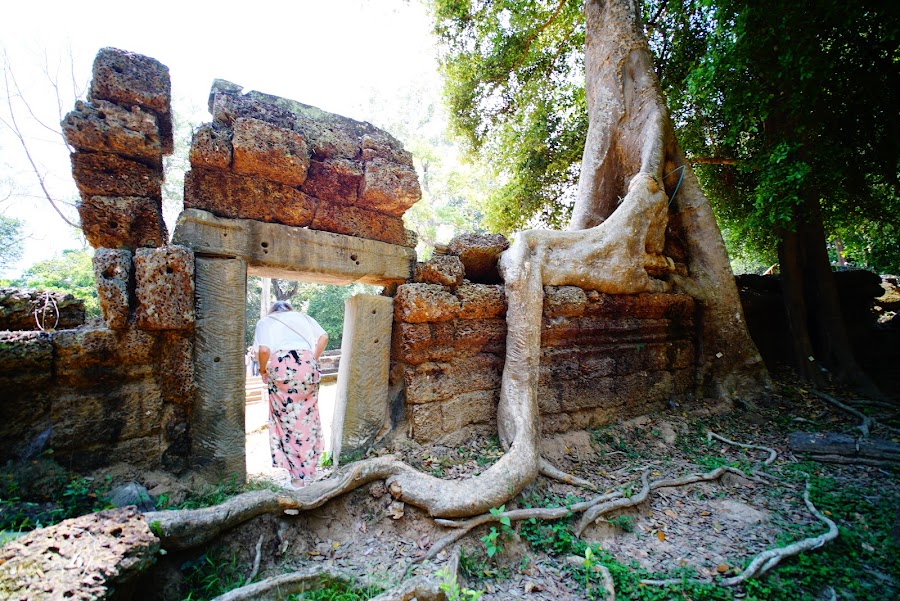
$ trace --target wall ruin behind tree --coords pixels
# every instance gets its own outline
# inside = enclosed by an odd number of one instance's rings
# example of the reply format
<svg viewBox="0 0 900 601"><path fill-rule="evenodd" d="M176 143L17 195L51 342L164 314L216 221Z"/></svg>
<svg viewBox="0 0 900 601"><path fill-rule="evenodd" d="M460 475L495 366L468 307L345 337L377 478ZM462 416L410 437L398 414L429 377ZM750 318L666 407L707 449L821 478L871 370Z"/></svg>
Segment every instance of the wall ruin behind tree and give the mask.
<svg viewBox="0 0 900 601"><path fill-rule="evenodd" d="M209 96L212 121L195 131L185 188L185 207L170 245L161 217L162 154L172 150L168 70L153 59L114 49L102 49L95 62L90 101L78 103L62 125L73 147L73 170L82 198L79 208L86 237L97 250L94 261L104 321L68 330L0 335L0 459L15 459L49 447L72 468L88 469L115 462L179 472L193 469L215 478L243 472L243 320L247 273L330 283L381 283L393 304L389 386L378 386L378 396L358 390L346 415L364 415L365 424L352 424L354 440L371 441L407 419L415 440L432 441L470 426L494 428L507 335L505 290L495 265L507 244L501 235L467 235L456 238L445 256L415 264L415 235L403 227L402 215L421 195L411 157L395 139L377 128L292 101L254 92L217 79ZM544 287L540 403L544 431L556 432L589 427L656 409L694 395L698 304L684 294L605 295L570 286Z"/></svg>

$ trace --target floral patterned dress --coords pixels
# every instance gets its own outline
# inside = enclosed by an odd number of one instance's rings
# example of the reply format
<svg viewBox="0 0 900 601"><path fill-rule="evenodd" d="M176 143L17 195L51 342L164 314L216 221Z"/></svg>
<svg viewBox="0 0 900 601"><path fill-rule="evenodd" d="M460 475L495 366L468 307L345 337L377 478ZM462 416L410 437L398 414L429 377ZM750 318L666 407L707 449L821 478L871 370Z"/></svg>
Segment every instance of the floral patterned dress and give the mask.
<svg viewBox="0 0 900 601"><path fill-rule="evenodd" d="M273 465L287 469L292 479L301 480L305 484L312 482L323 446L318 405L318 393L321 370L311 351L307 350L280 351L270 358L268 367L269 417L269 434Z"/></svg>

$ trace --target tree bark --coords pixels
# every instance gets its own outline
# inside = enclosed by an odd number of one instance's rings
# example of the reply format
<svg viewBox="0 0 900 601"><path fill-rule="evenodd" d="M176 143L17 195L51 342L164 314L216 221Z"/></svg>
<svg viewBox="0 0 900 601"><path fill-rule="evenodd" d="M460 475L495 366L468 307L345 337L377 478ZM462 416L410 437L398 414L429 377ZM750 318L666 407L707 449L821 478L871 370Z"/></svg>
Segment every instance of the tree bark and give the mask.
<svg viewBox="0 0 900 601"><path fill-rule="evenodd" d="M809 264L806 273L806 287L814 309L812 313L814 328L812 335L823 364L834 372L837 378L871 396L881 396L877 388L856 361L846 328L833 273L828 255L824 226L818 195L814 187L807 191L805 200L807 221L799 227L807 247L805 254Z"/></svg>
<svg viewBox="0 0 900 601"><path fill-rule="evenodd" d="M781 268L782 299L788 324L788 329L792 344L792 362L799 376L817 386L824 384L824 378L815 361L815 354L808 327L809 321L806 303L806 297L803 283L805 279L804 274L806 268L805 245L801 243L799 231L783 231L778 247L779 261Z"/></svg>
<svg viewBox="0 0 900 601"><path fill-rule="evenodd" d="M586 85L589 125L577 195L569 230L581 230L603 224L620 205L631 181L638 173L647 174L663 186L670 199L669 220L674 226L668 235L679 237L688 255L689 279L671 278L700 302L702 313L698 349L698 386L700 394L728 398L752 399L764 394L771 384L758 352L749 335L724 243L710 206L689 163L679 148L640 22L638 4L633 0L587 0L586 5Z"/></svg>
<svg viewBox="0 0 900 601"><path fill-rule="evenodd" d="M879 397L881 393L856 362L846 329L835 282L828 255L822 216L817 191L813 187L805 191L803 202L794 215L795 231L782 230L778 248L782 279L782 295L791 338L793 364L800 377L816 386L823 386L826 380L821 368L828 370L839 380L858 389L868 395Z"/></svg>

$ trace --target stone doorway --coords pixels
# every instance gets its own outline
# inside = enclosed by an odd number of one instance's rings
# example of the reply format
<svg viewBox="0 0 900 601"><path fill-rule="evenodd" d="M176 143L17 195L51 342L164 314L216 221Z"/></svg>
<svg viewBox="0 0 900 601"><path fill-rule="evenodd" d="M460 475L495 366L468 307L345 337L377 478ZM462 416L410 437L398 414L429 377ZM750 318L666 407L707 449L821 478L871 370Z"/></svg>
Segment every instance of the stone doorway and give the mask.
<svg viewBox="0 0 900 601"><path fill-rule="evenodd" d="M191 458L193 469L211 482L231 477L246 478L245 421L245 355L247 274L338 285L356 282L383 286L406 282L416 259L413 249L356 237L251 220L221 218L205 211L190 209L181 213L172 241L195 252L197 321L194 364L197 393L191 419L192 441ZM348 301L345 319L343 365L339 374L334 429L343 433L344 423L372 422L372 407L358 404L379 397L367 391L384 391L384 408L387 402L387 358L382 369L371 368L372 346L383 349L380 357L389 357L393 299L382 296L360 295ZM369 435L357 432L333 436L338 445L333 454L340 455L342 440L358 444Z"/></svg>
<svg viewBox="0 0 900 601"><path fill-rule="evenodd" d="M329 342L321 359L322 379L320 383L319 408L324 446L323 460L332 461L335 449L340 447L340 441L335 441L333 429L337 393L338 369L348 369L348 361L341 362L341 342L344 336L345 306L356 295L380 296L384 287L355 283L338 286L305 280L272 279L256 277L252 268L248 270L247 287L246 342L248 350L252 345L256 323L266 315L271 304L277 300L288 300L295 310L308 314L328 332ZM271 467L268 436L268 401L266 389L258 375L258 367L251 363L245 371L246 380L247 402L245 409L247 473L249 479L263 477L280 482L287 479L286 471ZM347 329L346 335L350 341L355 334ZM367 366L378 362L367 360ZM348 381L345 373L342 380Z"/></svg>

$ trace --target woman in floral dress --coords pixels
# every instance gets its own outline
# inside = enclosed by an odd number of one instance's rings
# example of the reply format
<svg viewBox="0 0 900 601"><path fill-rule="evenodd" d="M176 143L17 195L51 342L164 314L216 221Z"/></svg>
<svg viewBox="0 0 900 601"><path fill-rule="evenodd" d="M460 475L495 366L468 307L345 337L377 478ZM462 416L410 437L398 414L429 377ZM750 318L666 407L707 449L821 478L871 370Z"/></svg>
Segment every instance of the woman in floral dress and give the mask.
<svg viewBox="0 0 900 601"><path fill-rule="evenodd" d="M299 488L311 482L314 476L323 445L318 407L318 392L321 373L318 360L328 341L328 336L318 323L306 314L293 311L289 302L277 301L272 306L268 316L257 323L253 347L258 350L261 377L268 386L269 406L269 436L273 465L287 469L290 475L292 487Z"/></svg>

